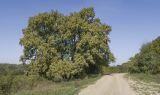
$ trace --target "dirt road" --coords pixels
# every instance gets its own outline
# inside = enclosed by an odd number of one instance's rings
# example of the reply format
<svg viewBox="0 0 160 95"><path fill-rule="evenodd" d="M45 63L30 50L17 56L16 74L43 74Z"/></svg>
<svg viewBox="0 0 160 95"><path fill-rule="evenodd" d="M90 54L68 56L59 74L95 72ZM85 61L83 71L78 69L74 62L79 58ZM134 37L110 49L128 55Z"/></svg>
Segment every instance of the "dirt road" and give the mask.
<svg viewBox="0 0 160 95"><path fill-rule="evenodd" d="M130 87L126 79L122 77L125 75L123 74L113 74L111 75L106 75L104 76L100 79L94 84L89 86L88 87L81 90L79 94L80 95L136 95L135 93Z"/></svg>

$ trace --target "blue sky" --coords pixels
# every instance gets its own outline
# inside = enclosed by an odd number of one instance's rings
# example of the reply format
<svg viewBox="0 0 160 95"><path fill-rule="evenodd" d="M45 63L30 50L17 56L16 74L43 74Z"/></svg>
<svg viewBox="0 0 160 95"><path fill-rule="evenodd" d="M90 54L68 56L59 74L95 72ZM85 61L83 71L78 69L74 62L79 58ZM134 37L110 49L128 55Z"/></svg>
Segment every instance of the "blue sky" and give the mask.
<svg viewBox="0 0 160 95"><path fill-rule="evenodd" d="M82 8L87 7L94 7L94 8L96 12L96 16L100 18L103 22L112 26L112 31L110 35L111 43L110 42L110 47L116 58L117 59L115 64L120 64L127 61L128 59L129 58L139 51L139 49L143 43L145 43L151 41L157 37L160 36L160 0L0 0L0 44L1 42L0 49L0 63L19 63L19 58L22 53L22 48L19 44L19 40L22 36L22 34L21 30L27 26L27 22L29 17L37 14L41 12L44 12L53 10L57 10L67 15L69 13L74 11L78 11Z"/></svg>

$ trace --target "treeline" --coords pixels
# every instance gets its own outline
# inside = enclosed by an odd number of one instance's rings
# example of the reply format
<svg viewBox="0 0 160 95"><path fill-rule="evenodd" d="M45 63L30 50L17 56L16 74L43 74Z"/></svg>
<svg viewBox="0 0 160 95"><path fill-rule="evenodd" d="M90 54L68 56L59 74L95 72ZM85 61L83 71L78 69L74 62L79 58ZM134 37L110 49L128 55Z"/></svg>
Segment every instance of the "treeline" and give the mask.
<svg viewBox="0 0 160 95"><path fill-rule="evenodd" d="M16 64L10 64L4 63L0 63L0 76L5 75L20 75L25 74L25 71L27 71L28 65Z"/></svg>
<svg viewBox="0 0 160 95"><path fill-rule="evenodd" d="M30 69L27 74L29 75L36 74L47 79L56 81L67 80L71 80L69 79L84 77L89 74L100 73L102 72L102 68L107 67L110 63L114 61L114 57L110 50L108 42L109 43L110 41L108 36L111 30L110 26L102 23L99 18L95 17L95 13L93 8L85 8L78 12L73 12L66 16L56 11L41 13L36 16L30 17L27 27L23 31L24 36L20 39L20 43L24 48L24 55L22 55L21 59L24 63L29 62L30 66Z"/></svg>
<svg viewBox="0 0 160 95"><path fill-rule="evenodd" d="M102 69L102 73L103 75L117 73L127 73L129 70L128 65L129 64L125 63L121 65L112 66L106 67Z"/></svg>
<svg viewBox="0 0 160 95"><path fill-rule="evenodd" d="M139 53L137 53L134 57L130 58L130 59L126 65L129 72L132 73L143 73L156 74L160 73L160 37L157 38L151 42L149 43L147 43L143 45L142 46Z"/></svg>

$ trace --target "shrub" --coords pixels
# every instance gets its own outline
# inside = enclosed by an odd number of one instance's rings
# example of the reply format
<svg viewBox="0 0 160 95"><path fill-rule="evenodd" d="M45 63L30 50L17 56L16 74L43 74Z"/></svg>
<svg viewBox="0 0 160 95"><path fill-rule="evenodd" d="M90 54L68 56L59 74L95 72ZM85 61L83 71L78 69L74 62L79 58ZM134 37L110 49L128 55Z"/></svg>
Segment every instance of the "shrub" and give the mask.
<svg viewBox="0 0 160 95"><path fill-rule="evenodd" d="M34 75L30 76L20 75L15 76L17 75L12 76L14 75L8 75L6 76L1 76L0 81L0 91L2 94L3 95L8 95L12 92L14 93L20 90L26 89L30 90L37 85L38 80L39 82L39 77Z"/></svg>
<svg viewBox="0 0 160 95"><path fill-rule="evenodd" d="M12 86L14 77L10 75L6 75L8 76L1 76L0 81L0 90L3 95L9 95L11 91Z"/></svg>

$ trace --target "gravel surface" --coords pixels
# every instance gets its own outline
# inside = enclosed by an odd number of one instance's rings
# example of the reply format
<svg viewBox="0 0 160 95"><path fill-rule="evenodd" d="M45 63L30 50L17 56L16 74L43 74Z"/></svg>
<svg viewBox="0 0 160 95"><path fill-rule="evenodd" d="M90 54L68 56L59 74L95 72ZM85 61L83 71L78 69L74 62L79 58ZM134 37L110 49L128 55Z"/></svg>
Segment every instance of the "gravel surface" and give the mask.
<svg viewBox="0 0 160 95"><path fill-rule="evenodd" d="M96 84L90 85L86 88L82 89L78 95L136 95L136 94L133 90L129 85L127 80L123 77L126 74L113 74L109 75L106 75L104 76L95 83Z"/></svg>

